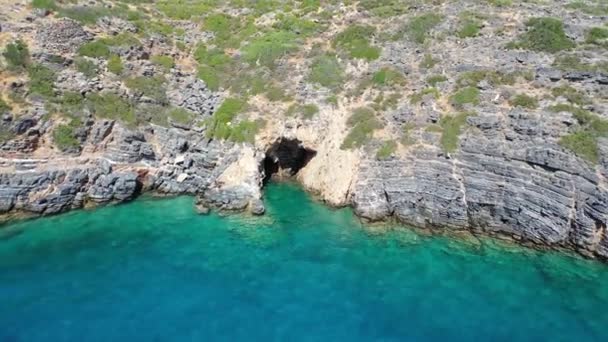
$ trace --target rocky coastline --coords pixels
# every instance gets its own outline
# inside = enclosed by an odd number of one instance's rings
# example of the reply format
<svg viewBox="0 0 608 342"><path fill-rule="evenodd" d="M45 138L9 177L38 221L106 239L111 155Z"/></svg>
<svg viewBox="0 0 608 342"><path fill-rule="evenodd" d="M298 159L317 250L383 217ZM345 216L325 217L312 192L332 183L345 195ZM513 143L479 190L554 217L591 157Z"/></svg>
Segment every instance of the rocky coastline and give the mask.
<svg viewBox="0 0 608 342"><path fill-rule="evenodd" d="M23 1L10 4L15 15L2 14L0 47L20 37L29 42L32 60L54 72L51 97L27 89L33 76L15 76L15 71L3 71L1 91L21 96L9 109L0 109L0 215L11 217L16 213L37 216L57 214L68 210L129 201L146 191L162 195L195 195L197 211L248 211L257 215L264 214L263 185L272 178L291 177L332 206L352 206L359 217L370 222L396 219L399 223L436 230L501 235L551 248L568 248L588 257L608 259L608 187L608 136L594 135L593 161L567 146L564 139L608 118L608 71L603 68L567 70L556 65L550 53L502 47L526 30L519 17L530 17L544 11L546 16L566 18L566 31L573 41L585 40L585 28L601 25L606 16L587 15L557 6L537 7L527 3L507 10L495 9L479 29L491 36L499 22L515 29L497 36L468 38L443 37L439 44L422 47L406 39L385 41L380 55L375 61L350 61L350 78L365 78L389 66L404 73L408 85L394 85L409 96L375 111L376 127L365 135L371 140L354 148L344 148L354 128L349 128L352 113L362 106L384 105L386 89L361 88L361 82L342 81L352 95L341 94L334 103L327 103L328 86L313 87L298 71L311 63L294 57L289 63L276 65L276 70L296 70L292 80L279 85L293 92L295 100L315 104L314 116L283 114L289 106L257 95L250 96L248 109L239 108L228 123L219 123L218 113L234 96L234 90L214 89L190 66L193 58L159 35L149 35L137 44L110 46L108 56L121 58L123 79L112 73L109 58L85 57L97 73L89 76L74 68L84 45L102 37L136 33L141 29L129 21L107 15L88 25L34 7ZM133 105L133 120L99 110L98 94L112 94L109 104L123 101ZM71 93L90 104L62 117L49 104L52 98L65 98ZM206 30L191 27L188 20L175 20L176 27L183 27L180 37L184 43L213 40ZM446 31L463 17L453 14L464 1L449 1L440 9L449 20L436 26ZM374 22L365 12L336 6L341 26L359 18ZM585 50L586 64L597 66L608 59L606 48ZM144 78L150 83L162 78L163 91L161 95L147 87L135 87L136 81ZM178 62L168 67L154 62L152 57L166 51ZM514 99L523 92L537 97L536 106L516 105ZM457 104L459 92L474 89L475 101ZM446 79L430 88L427 83L429 69ZM448 111L457 111L462 119L455 127L445 120ZM240 139L223 137L220 128L236 136L236 127L245 128ZM69 143L61 145L59 133L64 126L69 128ZM441 63L417 66L428 55L437 56ZM181 112L161 121L155 113L160 110ZM458 132L453 147L447 147L450 129ZM437 94L451 92L455 95L444 97ZM387 145L388 153L379 153ZM420 13L433 9L422 7Z"/></svg>

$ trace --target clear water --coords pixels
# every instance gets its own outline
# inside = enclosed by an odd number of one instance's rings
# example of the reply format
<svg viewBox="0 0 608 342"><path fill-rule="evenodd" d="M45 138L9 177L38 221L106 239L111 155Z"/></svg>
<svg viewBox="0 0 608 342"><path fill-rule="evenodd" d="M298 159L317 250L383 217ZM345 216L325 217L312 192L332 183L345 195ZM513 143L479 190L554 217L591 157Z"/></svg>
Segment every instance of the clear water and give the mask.
<svg viewBox="0 0 608 342"><path fill-rule="evenodd" d="M313 201L294 185L271 185L266 189L267 216L259 218L243 217L196 216L189 197L164 200L142 199L129 204L15 223L0 229L0 341L399 341L416 340L439 341L514 341L537 340L566 341L608 341L608 265L555 253L544 253L521 248L501 246L491 240L469 241L443 237L424 237L406 229L376 236L365 232L349 210L333 210Z"/></svg>

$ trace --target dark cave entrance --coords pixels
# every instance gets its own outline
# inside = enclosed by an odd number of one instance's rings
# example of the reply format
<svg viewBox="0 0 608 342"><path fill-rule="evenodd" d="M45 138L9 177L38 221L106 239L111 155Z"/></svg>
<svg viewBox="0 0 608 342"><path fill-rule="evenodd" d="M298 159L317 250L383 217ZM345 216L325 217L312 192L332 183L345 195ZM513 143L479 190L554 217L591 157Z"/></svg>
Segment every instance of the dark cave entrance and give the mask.
<svg viewBox="0 0 608 342"><path fill-rule="evenodd" d="M284 180L295 176L301 169L305 167L312 158L316 155L316 151L307 148L303 146L301 141L297 139L280 138L271 145L268 149L262 165L264 173L264 184L271 180Z"/></svg>

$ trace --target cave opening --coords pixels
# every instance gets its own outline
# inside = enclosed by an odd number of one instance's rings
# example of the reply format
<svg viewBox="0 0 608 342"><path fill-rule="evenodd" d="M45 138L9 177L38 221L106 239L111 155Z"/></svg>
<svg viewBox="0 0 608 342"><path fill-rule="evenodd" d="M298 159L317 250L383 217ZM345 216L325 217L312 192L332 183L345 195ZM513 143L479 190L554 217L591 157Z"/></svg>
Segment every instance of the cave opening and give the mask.
<svg viewBox="0 0 608 342"><path fill-rule="evenodd" d="M265 184L272 180L284 180L294 177L301 169L305 167L308 163L316 154L314 150L304 147L301 141L297 139L280 138L276 141L267 149L263 164L264 178L263 183Z"/></svg>

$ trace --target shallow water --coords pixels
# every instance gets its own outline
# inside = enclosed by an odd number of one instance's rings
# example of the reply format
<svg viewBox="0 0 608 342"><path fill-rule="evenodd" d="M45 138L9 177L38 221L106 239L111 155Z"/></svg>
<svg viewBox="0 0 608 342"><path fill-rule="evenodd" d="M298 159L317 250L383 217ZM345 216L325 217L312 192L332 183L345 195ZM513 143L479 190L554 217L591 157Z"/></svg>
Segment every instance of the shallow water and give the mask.
<svg viewBox="0 0 608 342"><path fill-rule="evenodd" d="M132 203L11 224L0 230L0 341L177 341L244 340L337 341L474 340L513 341L536 340L569 341L608 341L608 265L560 254L501 246L488 239L476 243L441 237L424 237L405 229L381 235L368 235L348 209L333 210L313 201L296 186L270 184L266 190L267 215L261 218L241 217L197 216L192 209L192 198L141 199Z"/></svg>

